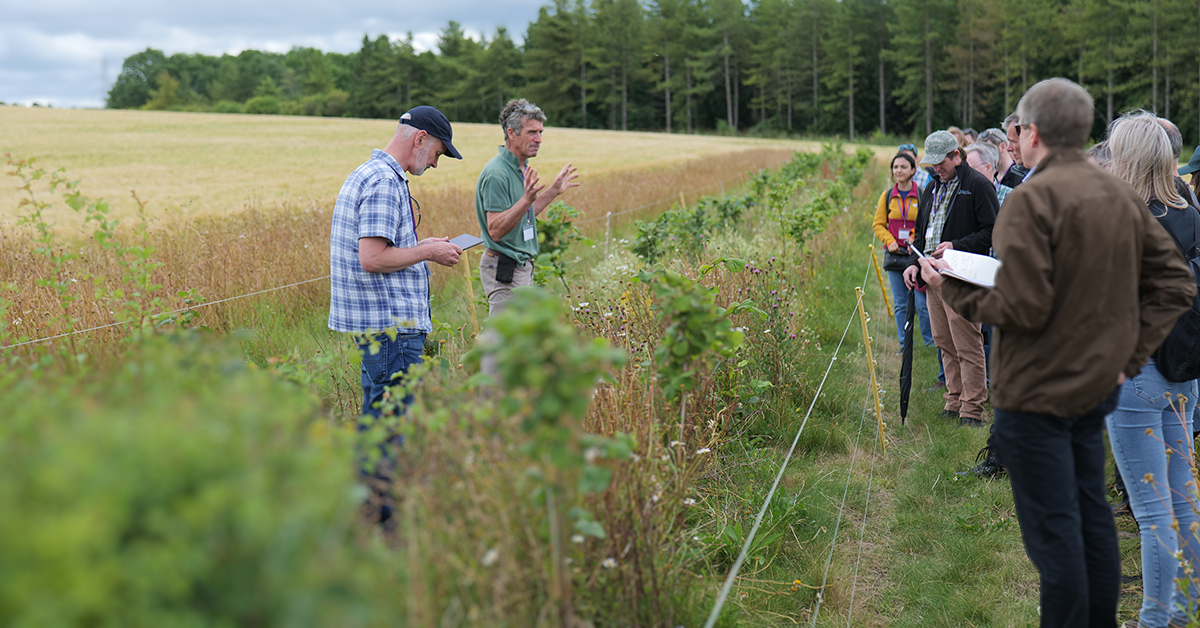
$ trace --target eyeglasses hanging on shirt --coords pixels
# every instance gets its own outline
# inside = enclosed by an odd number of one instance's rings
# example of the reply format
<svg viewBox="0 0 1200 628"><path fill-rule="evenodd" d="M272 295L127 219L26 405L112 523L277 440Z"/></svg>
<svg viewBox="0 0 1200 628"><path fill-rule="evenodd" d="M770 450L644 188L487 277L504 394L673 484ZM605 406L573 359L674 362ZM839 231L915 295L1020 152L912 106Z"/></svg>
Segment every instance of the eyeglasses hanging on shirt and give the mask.
<svg viewBox="0 0 1200 628"><path fill-rule="evenodd" d="M413 215L413 227L415 232L421 221L421 214L420 205L418 201L410 195L409 197Z"/></svg>

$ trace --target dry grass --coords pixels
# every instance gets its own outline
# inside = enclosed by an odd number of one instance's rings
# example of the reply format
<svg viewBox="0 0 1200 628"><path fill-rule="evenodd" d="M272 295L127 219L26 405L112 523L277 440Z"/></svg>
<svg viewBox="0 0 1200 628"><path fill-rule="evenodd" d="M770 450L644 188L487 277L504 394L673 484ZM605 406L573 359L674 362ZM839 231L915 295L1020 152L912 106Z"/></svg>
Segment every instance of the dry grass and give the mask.
<svg viewBox="0 0 1200 628"><path fill-rule="evenodd" d="M154 275L169 310L184 305L175 294L192 289L212 301L327 275L329 226L333 197L342 180L368 153L373 141L386 140L394 125L376 121L112 111L71 111L0 107L1 146L16 157L43 155L38 164L48 168L66 167L68 178L82 181L83 194L113 199L113 215L126 217L120 233L129 238L134 204L127 191L136 187L147 208L154 259L164 264ZM563 198L585 212L582 231L603 237L606 211L615 213L614 229L677 201L683 191L688 202L739 184L750 172L779 165L790 157L791 150L770 142L688 136L552 130L569 136L555 152L553 134L547 139L546 161L566 153L591 173L583 186ZM64 332L56 294L36 282L51 277L52 269L43 256L32 253L32 228L15 226L20 194L15 176L0 181L0 252L9 262L0 273L0 282L15 282L8 319L22 321L14 330L15 338L40 338ZM460 183L475 178L461 174L439 185L414 186L414 195L423 205L421 235L477 233L473 189ZM83 257L67 266L65 277L97 276L111 288L121 273L118 263L89 240L69 241L73 235L85 233L83 218L59 202L45 214L60 235L60 246L80 250ZM71 287L78 299L69 310L76 330L114 322L108 307L93 298L92 287L82 282ZM290 311L313 311L327 304L328 283L317 282L270 296ZM252 306L254 299L202 309L204 325L228 329L230 314ZM459 125L460 144L467 155L480 155L489 142L484 125ZM435 182L446 172L477 172L482 156L463 164L451 164L425 178ZM435 288L463 278L461 269L435 268ZM89 352L122 335L118 329L97 334ZM53 200L45 188L36 188L41 200Z"/></svg>

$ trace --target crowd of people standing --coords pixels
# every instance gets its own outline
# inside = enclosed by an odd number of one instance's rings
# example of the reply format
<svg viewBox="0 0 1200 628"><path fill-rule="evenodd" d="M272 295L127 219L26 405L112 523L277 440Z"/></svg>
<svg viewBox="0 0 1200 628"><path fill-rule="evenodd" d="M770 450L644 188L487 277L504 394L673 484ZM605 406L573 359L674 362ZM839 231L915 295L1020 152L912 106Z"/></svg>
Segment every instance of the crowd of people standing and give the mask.
<svg viewBox="0 0 1200 628"><path fill-rule="evenodd" d="M958 420L960 427L983 427L990 380L994 419L988 441L971 472L982 477L1009 476L1026 549L1041 576L1041 626L1115 626L1121 576L1114 513L1107 499L1105 460L1111 450L1119 476L1127 479L1128 503L1140 529L1143 597L1139 616L1126 627L1183 627L1196 607L1200 544L1193 430L1200 374L1178 355L1186 343L1197 283L1185 260L1200 258L1200 147L1184 168L1178 168L1183 139L1173 123L1141 110L1127 113L1109 125L1106 139L1083 153L1092 128L1092 100L1083 89L1066 79L1050 79L1031 88L1001 127L978 132L953 128L930 134L917 167L928 166L928 183L915 182L913 145L902 145L891 163L892 183L880 197L874 221L875 235L889 248L885 260L897 309L897 332L903 347L905 323L923 315L902 310L911 290L924 295L929 326L946 374L942 416ZM941 256L947 249L994 256L1002 262L993 287L982 287L940 275L949 265ZM1192 174L1191 187L1180 178Z"/></svg>

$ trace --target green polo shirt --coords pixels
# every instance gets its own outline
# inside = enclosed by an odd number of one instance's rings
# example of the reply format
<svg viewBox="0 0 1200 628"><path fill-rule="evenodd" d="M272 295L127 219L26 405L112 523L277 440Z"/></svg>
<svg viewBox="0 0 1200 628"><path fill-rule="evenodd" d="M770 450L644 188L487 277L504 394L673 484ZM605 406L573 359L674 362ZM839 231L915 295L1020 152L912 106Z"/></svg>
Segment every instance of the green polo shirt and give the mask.
<svg viewBox="0 0 1200 628"><path fill-rule="evenodd" d="M523 264L539 252L536 228L536 218L531 207L526 213L519 224L497 242L489 236L486 212L500 212L509 210L524 194L523 179L518 159L503 146L499 146L499 152L483 168L478 179L476 191L476 204L477 216L486 248L503 253ZM525 239L526 229L531 230L532 239Z"/></svg>

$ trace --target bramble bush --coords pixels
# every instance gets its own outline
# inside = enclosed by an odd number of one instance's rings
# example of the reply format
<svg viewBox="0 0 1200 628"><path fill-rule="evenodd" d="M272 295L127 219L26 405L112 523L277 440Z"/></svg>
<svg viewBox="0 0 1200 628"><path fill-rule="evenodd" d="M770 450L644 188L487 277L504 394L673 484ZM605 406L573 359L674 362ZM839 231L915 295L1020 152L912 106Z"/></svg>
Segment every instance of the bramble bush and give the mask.
<svg viewBox="0 0 1200 628"><path fill-rule="evenodd" d="M7 408L0 437L0 589L0 616L13 626L287 625L306 626L362 626L388 623L391 591L400 575L357 524L358 505L365 494L355 483L351 435L331 427L313 393L246 363L235 343L193 331L144 337L124 367L85 381L69 377L25 379L0 387L0 404Z"/></svg>
<svg viewBox="0 0 1200 628"><path fill-rule="evenodd" d="M673 207L655 219L647 222L635 221L636 235L629 249L648 263L653 263L669 253L673 253L694 259L716 232L736 227L741 223L745 210L754 206L754 197L750 195L719 198L710 196L702 197L693 208Z"/></svg>

